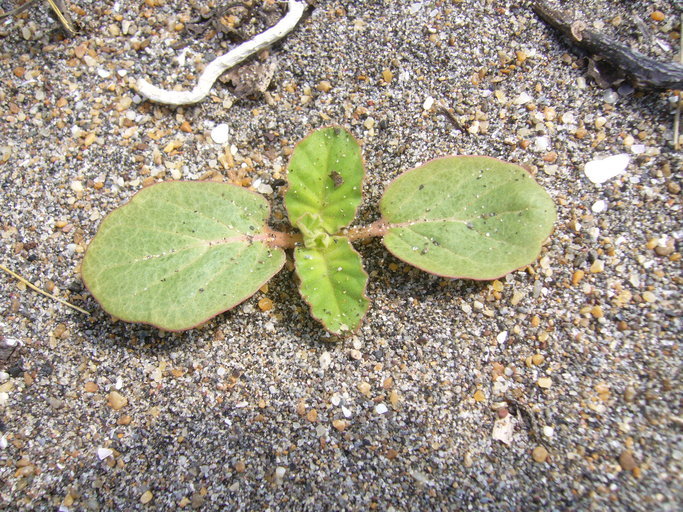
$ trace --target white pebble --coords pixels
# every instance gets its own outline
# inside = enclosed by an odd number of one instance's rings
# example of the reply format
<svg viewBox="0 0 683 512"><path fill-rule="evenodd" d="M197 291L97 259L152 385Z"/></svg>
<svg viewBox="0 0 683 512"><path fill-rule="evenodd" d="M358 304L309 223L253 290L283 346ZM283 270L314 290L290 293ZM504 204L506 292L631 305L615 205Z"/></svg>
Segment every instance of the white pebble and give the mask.
<svg viewBox="0 0 683 512"><path fill-rule="evenodd" d="M350 418L352 415L351 411L347 407L343 406L341 408L343 414L345 418Z"/></svg>
<svg viewBox="0 0 683 512"><path fill-rule="evenodd" d="M535 139L533 148L535 152L543 152L548 150L550 146L550 141L548 136L540 136Z"/></svg>
<svg viewBox="0 0 683 512"><path fill-rule="evenodd" d="M603 200L598 200L591 206L591 210L595 213L601 213L607 210L607 202Z"/></svg>
<svg viewBox="0 0 683 512"><path fill-rule="evenodd" d="M217 144L224 144L228 141L229 135L229 127L226 123L221 123L213 128L211 131L211 137L213 141Z"/></svg>
<svg viewBox="0 0 683 512"><path fill-rule="evenodd" d="M0 435L0 449L2 449L2 450L6 449L8 445L8 441L7 440L6 435L2 435L1 437Z"/></svg>
<svg viewBox="0 0 683 512"><path fill-rule="evenodd" d="M631 146L631 150L633 154L641 154L645 153L646 149L646 146L642 144L634 144Z"/></svg>
<svg viewBox="0 0 683 512"><path fill-rule="evenodd" d="M427 97L423 104L423 109L426 110L430 110L432 107L435 101L433 97L429 96L430 97Z"/></svg>
<svg viewBox="0 0 683 512"><path fill-rule="evenodd" d="M596 184L601 184L625 172L626 168L631 160L628 154L617 154L601 159L593 160L585 164L584 168L584 172L590 181Z"/></svg>
<svg viewBox="0 0 683 512"><path fill-rule="evenodd" d="M553 437L554 432L554 428L549 426L544 426L543 429L543 433L546 437L551 438Z"/></svg>
<svg viewBox="0 0 683 512"><path fill-rule="evenodd" d="M412 14L416 14L423 6L423 2L415 2L409 5L409 13Z"/></svg>
<svg viewBox="0 0 683 512"><path fill-rule="evenodd" d="M97 71L98 76L101 78L106 79L110 77L111 76L111 72L107 70L100 68Z"/></svg>
<svg viewBox="0 0 683 512"><path fill-rule="evenodd" d="M99 459L99 460L103 460L112 455L113 455L113 450L108 448L100 447L97 450L97 455Z"/></svg>
<svg viewBox="0 0 683 512"><path fill-rule="evenodd" d="M9 399L9 394L6 392L0 392L0 407L4 407L7 403Z"/></svg>
<svg viewBox="0 0 683 512"><path fill-rule="evenodd" d="M612 104L616 103L619 97L618 94L614 91L610 89L606 91L603 95L603 99L606 103L611 104Z"/></svg>
<svg viewBox="0 0 683 512"><path fill-rule="evenodd" d="M508 337L508 332L506 331L502 331L497 335L496 339L499 344L504 344Z"/></svg>
<svg viewBox="0 0 683 512"><path fill-rule="evenodd" d="M379 403L375 408L376 413L379 414L384 414L388 412L388 409L386 405L382 403Z"/></svg>
<svg viewBox="0 0 683 512"><path fill-rule="evenodd" d="M341 395L338 393L334 393L330 399L330 401L335 407L340 405L341 401Z"/></svg>
<svg viewBox="0 0 683 512"><path fill-rule="evenodd" d="M319 358L320 366L322 370L326 370L330 365L332 360L331 355L329 351L324 351L320 356Z"/></svg>
<svg viewBox="0 0 683 512"><path fill-rule="evenodd" d="M516 105L522 105L527 103L532 100L532 97L528 94L525 92L523 92L517 96L512 102Z"/></svg>

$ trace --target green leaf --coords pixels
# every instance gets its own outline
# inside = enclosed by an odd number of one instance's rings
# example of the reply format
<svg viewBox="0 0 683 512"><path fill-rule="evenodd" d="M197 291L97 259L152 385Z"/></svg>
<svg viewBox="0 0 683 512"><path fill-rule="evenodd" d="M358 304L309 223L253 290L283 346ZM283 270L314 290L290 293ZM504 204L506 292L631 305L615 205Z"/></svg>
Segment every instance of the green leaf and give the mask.
<svg viewBox="0 0 683 512"><path fill-rule="evenodd" d="M369 306L365 291L368 276L363 269L360 256L345 237L332 237L329 246L316 248L298 247L295 251L296 272L300 279L300 294L310 304L312 315L320 321L332 334L342 334L357 329Z"/></svg>
<svg viewBox="0 0 683 512"><path fill-rule="evenodd" d="M364 174L363 164L359 145L350 133L339 127L329 127L314 132L296 146L288 168L289 187L285 197L285 203L292 226L299 228L299 219L306 214L319 216L322 228L329 234L335 234L354 219L357 208L361 201L361 187Z"/></svg>
<svg viewBox="0 0 683 512"><path fill-rule="evenodd" d="M534 261L540 252L541 244L549 235L556 217L553 201L523 168L493 158L460 156L437 159L401 175L388 187L381 201L380 206L384 221L388 223L388 230L383 243L395 256L426 271L443 276L477 279L494 279Z"/></svg>
<svg viewBox="0 0 683 512"><path fill-rule="evenodd" d="M87 251L82 266L82 274L85 284L106 311L124 321L148 323L167 330L183 330L191 328L227 310L251 296L281 268L285 260L284 251L266 245L269 234L265 222L269 214L268 203L258 194L232 185L208 182L168 182L143 189L134 196L131 201L105 218Z"/></svg>

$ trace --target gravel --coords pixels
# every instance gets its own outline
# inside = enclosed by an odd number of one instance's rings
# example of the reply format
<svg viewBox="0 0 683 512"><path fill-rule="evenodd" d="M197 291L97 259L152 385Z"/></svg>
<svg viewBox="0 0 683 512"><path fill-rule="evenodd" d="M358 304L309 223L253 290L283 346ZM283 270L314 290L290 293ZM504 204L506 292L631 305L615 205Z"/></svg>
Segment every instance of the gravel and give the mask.
<svg viewBox="0 0 683 512"><path fill-rule="evenodd" d="M130 87L140 76L169 87L191 88L202 65L234 45L231 32L183 32L197 11L181 0L72 1L81 34L64 40L45 2L0 29L0 262L42 288L92 312L88 317L37 294L3 273L0 282L0 506L5 510L474 510L680 510L683 505L683 390L681 384L681 153L671 147L675 93L600 89L587 74L586 58L575 54L520 1L443 1L319 0L299 27L240 79L217 84L201 105L175 109L144 102ZM362 144L367 174L359 225L377 220L381 191L400 173L430 159L451 154L487 154L525 165L557 201L559 219L537 262L494 282L453 281L426 274L395 259L375 240L358 246L370 275L371 310L357 334L334 344L309 314L287 267L251 299L193 331L172 334L116 321L104 314L82 284L78 265L102 218L147 184L172 179L211 179L258 187L273 202L273 227L284 226L283 183L292 146L314 128L337 123L349 128ZM662 61L675 59L680 13L670 1L576 0L571 7L607 33ZM584 175L586 163L621 153L631 156L625 171L597 184ZM255 19L238 30L250 35L277 21L283 10L268 0ZM266 92L258 69L275 70Z"/></svg>

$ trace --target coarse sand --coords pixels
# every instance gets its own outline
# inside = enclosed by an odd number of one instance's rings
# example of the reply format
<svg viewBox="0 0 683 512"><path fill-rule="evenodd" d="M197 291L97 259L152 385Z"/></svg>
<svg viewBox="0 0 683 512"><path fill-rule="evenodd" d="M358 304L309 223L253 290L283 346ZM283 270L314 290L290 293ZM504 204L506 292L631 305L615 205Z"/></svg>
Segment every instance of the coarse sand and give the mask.
<svg viewBox="0 0 683 512"><path fill-rule="evenodd" d="M215 84L209 97L197 105L173 108L145 102L132 87L139 77L169 88L192 88L204 64L280 19L287 4L254 0L252 9L232 8L222 19L210 17L212 5L229 3L173 0L70 0L70 14L82 30L66 39L44 1L0 26L0 262L42 288L91 312L88 317L40 295L0 272L0 510L207 510L552 511L571 510L674 511L683 509L683 390L681 382L681 152L673 150L674 91L639 92L624 84L602 90L588 74L587 60L533 14L526 0L319 0L312 3L300 25L280 43ZM486 154L524 165L557 202L558 220L536 263L491 283L442 279L411 267L391 256L377 239L357 245L369 274L370 311L357 334L332 344L299 295L290 264L252 298L194 330L172 334L111 319L83 287L78 268L102 218L147 184L174 179L222 180L262 190L273 206L272 227L284 227L283 185L293 145L313 129L333 124L346 126L362 144L367 173L359 224L376 221L381 192L397 175L429 159L452 154ZM681 8L664 0L576 0L570 3L578 18L662 62L678 59ZM629 155L625 172L596 185L583 172L586 163L617 154ZM2 1L5 11L19 2Z"/></svg>

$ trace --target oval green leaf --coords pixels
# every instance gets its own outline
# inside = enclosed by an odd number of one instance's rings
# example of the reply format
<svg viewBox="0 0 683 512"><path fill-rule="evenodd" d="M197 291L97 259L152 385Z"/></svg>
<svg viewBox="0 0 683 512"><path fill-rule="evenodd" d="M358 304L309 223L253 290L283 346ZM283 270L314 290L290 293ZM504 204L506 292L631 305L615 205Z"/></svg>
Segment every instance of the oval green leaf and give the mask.
<svg viewBox="0 0 683 512"><path fill-rule="evenodd" d="M168 182L142 189L129 202L106 217L86 253L82 266L82 277L89 290L107 312L125 321L151 324L165 330L184 330L194 327L227 310L251 296L281 268L285 260L284 251L266 245L269 235L265 223L269 213L268 203L260 195L232 185L212 182Z"/></svg>
<svg viewBox="0 0 683 512"><path fill-rule="evenodd" d="M369 302L364 293L368 277L362 266L360 255L355 251L348 239L341 237L332 237L328 246L315 248L299 247L295 250L295 260L296 272L301 281L299 289L302 296L310 305L312 315L322 323L328 331L334 334L345 334L358 328L369 306Z"/></svg>
<svg viewBox="0 0 683 512"><path fill-rule="evenodd" d="M297 227L298 220L306 214L319 216L323 229L329 234L335 234L353 220L357 208L361 201L361 190L364 171L360 148L353 136L341 127L328 127L314 132L296 145L288 169L288 177L289 187L285 196L285 203L292 226Z"/></svg>
<svg viewBox="0 0 683 512"><path fill-rule="evenodd" d="M387 249L399 258L426 271L443 276L486 280L496 278L532 262L537 258L543 241L549 236L556 218L555 206L549 195L533 179L528 172L519 166L488 157L457 156L437 159L401 175L387 189L381 201L380 206L384 221L388 224L384 242Z"/></svg>

